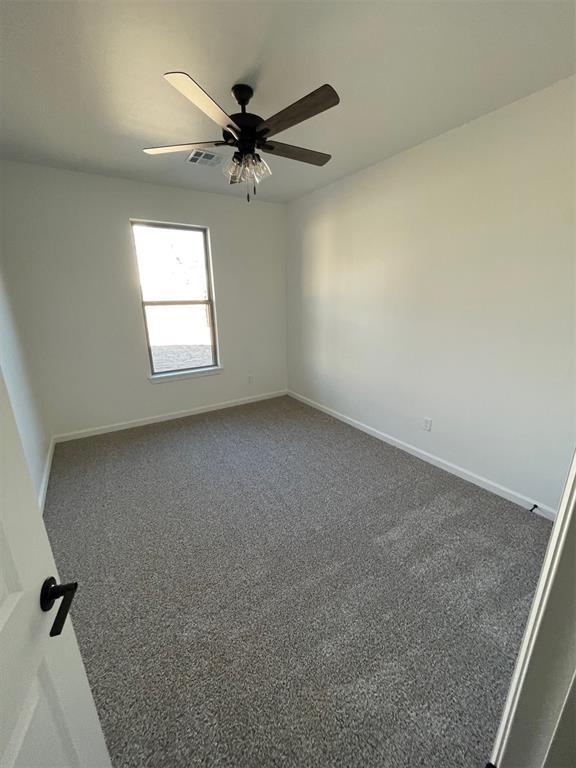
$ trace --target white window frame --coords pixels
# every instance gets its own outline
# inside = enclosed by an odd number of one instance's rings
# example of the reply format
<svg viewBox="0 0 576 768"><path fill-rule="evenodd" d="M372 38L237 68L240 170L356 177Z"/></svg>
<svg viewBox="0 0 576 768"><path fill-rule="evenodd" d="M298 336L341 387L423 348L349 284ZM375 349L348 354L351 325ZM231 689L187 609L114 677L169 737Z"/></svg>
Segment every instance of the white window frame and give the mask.
<svg viewBox="0 0 576 768"><path fill-rule="evenodd" d="M149 380L154 383L215 374L220 372L222 368L216 312L216 307L209 231L208 227L170 222L165 222L137 219L130 219L130 225L140 297L144 330L144 336L147 348L149 368ZM199 300L150 301L144 299L141 285L136 244L133 229L134 225L143 226L160 229L174 229L201 232L203 236L207 290L207 298ZM146 306L183 306L186 305L206 305L209 313L213 356L213 362L209 365L155 372L146 314Z"/></svg>

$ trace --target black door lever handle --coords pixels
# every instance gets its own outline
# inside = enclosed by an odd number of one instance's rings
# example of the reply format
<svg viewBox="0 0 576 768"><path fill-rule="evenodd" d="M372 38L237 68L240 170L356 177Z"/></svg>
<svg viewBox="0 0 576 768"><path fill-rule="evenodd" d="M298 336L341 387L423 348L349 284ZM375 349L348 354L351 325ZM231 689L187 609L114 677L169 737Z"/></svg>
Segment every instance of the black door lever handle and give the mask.
<svg viewBox="0 0 576 768"><path fill-rule="evenodd" d="M54 577L49 577L43 583L40 596L40 605L42 610L46 612L51 610L56 599L63 598L54 622L49 633L51 637L57 636L61 634L65 621L78 586L77 582L58 585Z"/></svg>

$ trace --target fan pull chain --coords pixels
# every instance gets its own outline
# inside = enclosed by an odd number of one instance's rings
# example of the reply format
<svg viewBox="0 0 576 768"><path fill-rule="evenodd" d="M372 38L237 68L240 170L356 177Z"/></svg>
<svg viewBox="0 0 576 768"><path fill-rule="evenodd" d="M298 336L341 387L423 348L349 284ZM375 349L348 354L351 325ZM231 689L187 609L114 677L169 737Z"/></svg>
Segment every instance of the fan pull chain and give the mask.
<svg viewBox="0 0 576 768"><path fill-rule="evenodd" d="M247 202L250 202L251 198L250 197L250 189L249 182L247 179L246 183L246 187L247 191L246 196ZM256 184L254 181L253 186L253 196L256 196Z"/></svg>

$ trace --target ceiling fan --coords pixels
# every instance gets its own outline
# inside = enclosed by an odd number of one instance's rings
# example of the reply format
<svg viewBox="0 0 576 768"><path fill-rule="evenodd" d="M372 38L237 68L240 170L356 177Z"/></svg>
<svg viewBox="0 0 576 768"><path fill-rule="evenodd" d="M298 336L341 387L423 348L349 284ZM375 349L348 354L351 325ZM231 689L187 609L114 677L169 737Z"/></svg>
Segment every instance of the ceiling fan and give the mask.
<svg viewBox="0 0 576 768"><path fill-rule="evenodd" d="M231 184L245 182L247 186L247 199L250 200L250 187L256 194L256 184L271 174L269 166L260 156L259 151L318 166L324 166L332 157L328 154L270 140L271 137L320 113L338 104L340 98L332 86L325 84L266 120L245 110L253 94L252 86L238 83L232 87L232 92L242 111L229 116L190 76L183 72L168 72L163 76L170 84L215 122L222 130L222 140L207 141L168 146L147 148L143 150L147 154L156 155L222 146L234 147L236 151L224 170Z"/></svg>

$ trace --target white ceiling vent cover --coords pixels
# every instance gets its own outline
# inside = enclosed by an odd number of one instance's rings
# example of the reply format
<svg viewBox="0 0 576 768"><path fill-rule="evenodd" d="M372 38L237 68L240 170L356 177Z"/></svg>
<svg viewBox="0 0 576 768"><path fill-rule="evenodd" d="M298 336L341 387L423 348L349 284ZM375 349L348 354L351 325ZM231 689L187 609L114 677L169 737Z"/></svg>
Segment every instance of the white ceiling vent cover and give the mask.
<svg viewBox="0 0 576 768"><path fill-rule="evenodd" d="M210 151L199 150L195 150L188 156L188 162L192 164L212 167L220 165L223 159L222 156Z"/></svg>

